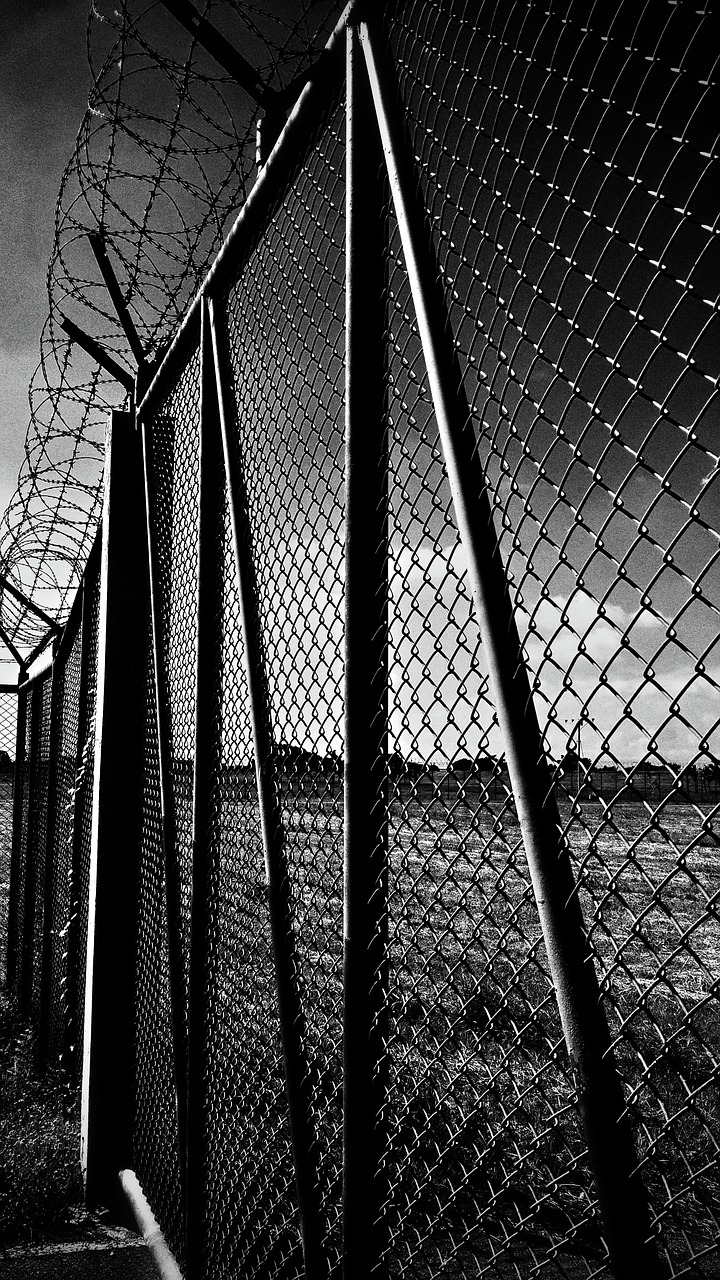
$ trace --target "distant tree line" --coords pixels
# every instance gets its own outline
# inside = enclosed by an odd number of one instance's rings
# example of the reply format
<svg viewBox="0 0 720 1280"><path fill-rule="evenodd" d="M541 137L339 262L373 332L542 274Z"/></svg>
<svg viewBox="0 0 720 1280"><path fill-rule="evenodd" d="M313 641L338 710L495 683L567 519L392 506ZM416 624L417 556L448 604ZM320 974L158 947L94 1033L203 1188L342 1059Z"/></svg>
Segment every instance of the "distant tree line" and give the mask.
<svg viewBox="0 0 720 1280"><path fill-rule="evenodd" d="M712 758L704 766L645 761L637 763L599 765L569 749L560 761L550 762L561 792L588 800L618 796L629 801L658 801L670 796L680 801L709 802L720 800L720 763ZM429 762L406 757L395 750L388 755L387 763L390 782L396 788L414 788L419 794L427 789L451 798L463 792L466 796L483 793L488 799L502 800L510 790L509 775L504 760L480 753L475 759L463 756L449 763ZM315 752L292 743L282 742L275 746L273 763L279 778L292 785L311 779L335 786L341 785L344 766L342 755L331 751ZM249 779L254 776L254 764L249 760L244 764L226 768L226 775ZM178 761L178 765L191 775L192 761ZM4 768L3 758L7 753L0 752L0 769Z"/></svg>
<svg viewBox="0 0 720 1280"><path fill-rule="evenodd" d="M646 761L623 765L619 763L600 765L569 750L560 761L550 762L561 790L574 796L579 794L586 799L619 797L632 801L656 801L671 795L679 801L713 802L720 799L720 763L714 759L701 766ZM424 779L450 791L482 789L492 798L507 793L510 787L509 775L504 762L484 753L473 760L464 756L446 765L431 764L405 759L398 752L390 755L389 770L391 778L417 783Z"/></svg>

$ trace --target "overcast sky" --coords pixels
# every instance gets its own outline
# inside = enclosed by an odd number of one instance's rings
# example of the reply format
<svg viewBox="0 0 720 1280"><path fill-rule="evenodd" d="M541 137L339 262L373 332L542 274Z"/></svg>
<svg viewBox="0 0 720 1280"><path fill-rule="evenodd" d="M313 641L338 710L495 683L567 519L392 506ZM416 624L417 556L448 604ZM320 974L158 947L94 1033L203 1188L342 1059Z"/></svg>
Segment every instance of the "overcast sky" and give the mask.
<svg viewBox="0 0 720 1280"><path fill-rule="evenodd" d="M437 94L439 116L425 137L427 171L436 175L437 214L448 221L446 271L468 275L451 319L470 354L469 389L478 418L495 443L487 474L505 502L508 525L519 533L507 563L525 585L521 631L533 621L537 663L545 662L548 701L556 699L559 676L572 666L574 687L565 697L557 722L570 726L581 705L593 696L598 731L586 733L585 750L599 751L609 724L628 722L613 750L638 759L648 736L663 730L666 756L680 758L695 749L696 736L711 732L717 712L705 683L717 630L717 585L712 527L718 494L710 488L710 451L716 448L706 382L716 360L703 302L712 281L707 204L717 204L703 182L711 120L693 124L694 150L677 146L683 120L696 101L674 103L666 120L666 81L642 80L644 116L633 107L634 79L626 75L609 112L602 78L594 85L596 44L589 40L581 59L566 49L549 79L536 58L532 76L520 57L530 107L518 144L512 111L500 120L494 59L505 45L496 32L496 48L488 43L488 75L454 162L442 140L452 137L448 85ZM91 81L84 47L88 0L27 0L19 16L0 16L0 152L3 168L0 346L2 468L0 472L0 511L14 490L28 420L27 391L47 310L45 272L53 241L55 199L85 108ZM429 618L438 595L454 630L441 629L445 649L460 650L466 610L454 533L431 528L418 493L411 575L421 566L414 617ZM610 669L613 689L635 696L635 729L629 713L596 697L598 671ZM553 147L569 128L578 134L562 148L563 182L576 194L569 202L556 183ZM425 755L432 754L436 726L426 743L400 699L401 718ZM438 711L467 698L439 679ZM415 359L419 348L405 321L397 352ZM407 398L423 423L430 411L411 387ZM512 494L498 468L501 455L516 483ZM461 691L468 674L455 655L453 670ZM463 56L477 78L476 50L470 46ZM435 70L440 83L450 74L441 58ZM499 126L507 132L508 146L496 145ZM681 714L665 704L683 696ZM505 439L511 415L518 438ZM573 75L563 73L563 56L571 59ZM659 113L665 134L649 126ZM436 488L426 477L423 502ZM499 177L486 179L491 159ZM452 240L464 246L459 261Z"/></svg>
<svg viewBox="0 0 720 1280"><path fill-rule="evenodd" d="M16 484L29 417L27 397L28 384L39 358L39 339L47 313L46 272L53 241L55 203L63 170L69 160L87 101L90 83L85 47L88 0L25 0L19 5L0 6L0 166L3 196L0 206L0 406L0 513L5 511Z"/></svg>

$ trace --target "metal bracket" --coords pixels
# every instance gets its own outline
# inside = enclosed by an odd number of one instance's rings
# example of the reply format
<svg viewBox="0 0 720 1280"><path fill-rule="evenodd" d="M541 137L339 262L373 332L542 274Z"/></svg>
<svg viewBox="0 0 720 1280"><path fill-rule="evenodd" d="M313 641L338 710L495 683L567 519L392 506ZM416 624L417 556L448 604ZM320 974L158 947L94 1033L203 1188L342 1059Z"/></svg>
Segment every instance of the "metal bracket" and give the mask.
<svg viewBox="0 0 720 1280"><path fill-rule="evenodd" d="M113 359L96 340L82 330L66 317L61 315L60 320L60 326L67 333L71 340L81 347L103 368L132 395L135 388L135 380L132 374Z"/></svg>

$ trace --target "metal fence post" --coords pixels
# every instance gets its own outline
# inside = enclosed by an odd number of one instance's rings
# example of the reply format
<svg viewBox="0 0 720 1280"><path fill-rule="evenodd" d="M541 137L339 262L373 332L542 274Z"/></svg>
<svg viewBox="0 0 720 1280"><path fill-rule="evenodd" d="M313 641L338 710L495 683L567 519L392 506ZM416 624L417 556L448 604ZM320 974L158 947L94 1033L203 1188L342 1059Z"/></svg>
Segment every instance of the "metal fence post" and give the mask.
<svg viewBox="0 0 720 1280"><path fill-rule="evenodd" d="M216 665L217 608L219 603L218 576L222 571L220 519L222 515L222 465L212 344L205 303L201 312L201 404L195 722L193 797L192 876L188 1018L187 1178L186 1237L188 1280L204 1276L206 1245L206 1138L205 1087L207 1063L207 984L210 956L209 903L211 860L213 852L212 773L216 761L220 711Z"/></svg>
<svg viewBox="0 0 720 1280"><path fill-rule="evenodd" d="M174 807L171 774L171 756L170 709L163 656L164 646L162 630L160 570L153 521L154 477L147 421L141 420L141 429L143 460L144 490L151 625L156 704L156 725L160 790L160 801L166 894L169 978L180 1174L183 1200L186 1196L185 1182L187 1154L187 1043L185 1013L185 981L179 923L181 916L181 884L176 852Z"/></svg>
<svg viewBox="0 0 720 1280"><path fill-rule="evenodd" d="M50 718L46 844L44 866L44 895L42 949L40 985L40 1015L38 1031L38 1058L42 1067L48 1065L53 1012L51 1006L52 976L56 948L59 942L55 928L55 891L56 831L58 796L59 743L62 730L62 676L55 662L56 644L53 653Z"/></svg>
<svg viewBox="0 0 720 1280"><path fill-rule="evenodd" d="M117 1173L132 1161L130 1148L134 1102L133 1085L134 968L138 854L141 812L142 754L138 749L142 723L142 682L146 581L140 447L132 413L113 412L107 442L102 533L90 877L89 886L81 1126L81 1153L87 1201L125 1210Z"/></svg>
<svg viewBox="0 0 720 1280"><path fill-rule="evenodd" d="M305 1023L298 986L299 969L293 928L284 832L272 756L272 733L264 648L261 631L247 495L241 464L230 440L227 407L224 389L224 372L228 367L223 333L219 333L212 298L207 303L214 353L219 418L240 601L241 621L248 688L267 883L268 903L297 1191L307 1280L320 1280L328 1274L318 1180L315 1138L311 1116L310 1084L305 1053Z"/></svg>
<svg viewBox="0 0 720 1280"><path fill-rule="evenodd" d="M80 675L78 699L78 730L73 788L69 917L67 923L65 1003L66 1007L64 1057L68 1070L75 1077L80 1073L83 1012L80 1008L80 976L85 958L81 953L81 888L82 838L81 805L77 802L89 780L85 780L85 770L92 757L92 751L88 741L93 722L93 712L88 698L90 662L90 616L88 585L89 560L80 585Z"/></svg>
<svg viewBox="0 0 720 1280"><path fill-rule="evenodd" d="M347 33L346 332L346 530L345 603L344 854L343 1265L344 1280L359 1280L387 1273L386 1241L381 1212L387 1181L384 1162L387 1079L388 697L388 474L384 365L385 297L385 195L383 158L372 116L372 103L357 32L351 24Z"/></svg>
<svg viewBox="0 0 720 1280"><path fill-rule="evenodd" d="M363 22L360 30L443 451L488 666L490 686L505 745L506 757L557 1000L573 1071L612 1267L619 1280L662 1275L655 1245L651 1239L646 1199L637 1171L637 1159L596 975L556 803L495 530L489 498L457 355L448 327L442 279L416 186L393 78L380 50L374 28Z"/></svg>

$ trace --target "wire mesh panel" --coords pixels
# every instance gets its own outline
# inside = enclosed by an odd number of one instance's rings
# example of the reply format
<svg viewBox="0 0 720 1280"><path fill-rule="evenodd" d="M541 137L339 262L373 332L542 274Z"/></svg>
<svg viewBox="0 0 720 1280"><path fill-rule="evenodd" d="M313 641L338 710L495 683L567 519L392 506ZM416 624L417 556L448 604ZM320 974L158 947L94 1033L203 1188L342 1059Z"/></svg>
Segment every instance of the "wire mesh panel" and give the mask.
<svg viewBox="0 0 720 1280"><path fill-rule="evenodd" d="M186 1037L189 958L189 916L192 866L192 805L195 705L195 654L197 631L197 543L200 386L198 353L192 355L148 434L148 470L151 498L149 519L156 559L155 631L149 618L145 701L143 813L140 870L137 957L137 1063L135 1145L138 1177L179 1258L184 1253L182 1111L186 1104L178 1101L180 1055L186 1051L177 1039L179 1027ZM173 964L179 964L177 987L173 981ZM160 752L158 732L168 736Z"/></svg>
<svg viewBox="0 0 720 1280"><path fill-rule="evenodd" d="M51 904L50 972L48 982L49 1026L47 1052L49 1062L57 1063L66 1054L68 1031L71 1023L76 1023L75 996L69 989L68 959L72 921L77 915L73 879L73 847L76 794L79 778L79 742L82 653L82 622L80 611L77 607L68 622L64 656L55 661L53 675L56 686L55 696L59 699L59 732L53 754L55 798L54 809Z"/></svg>
<svg viewBox="0 0 720 1280"><path fill-rule="evenodd" d="M265 767L272 775L290 877L296 952L291 981L301 989L306 1030L301 1048L307 1059L323 1206L338 1256L341 957L341 727L342 477L343 113L339 107L324 122L281 207L269 218L249 265L229 291L230 364L223 377L234 388L230 448L248 483L250 536L253 543L273 745ZM203 1233L212 1274L295 1275L303 1268L277 996L272 933L243 646L228 492L217 515L219 577L214 590L214 737L210 784L211 822L206 884L208 956L204 975L206 1022L188 1032L203 1037L206 1216ZM190 956L190 900L194 748L199 551L200 363L196 352L146 427L151 529L156 565L153 603L159 652L148 666L145 809L139 892L136 1151L139 1178L180 1257L184 1255L182 1123L175 1090L184 1083L173 1070L170 955L176 926L186 986L194 963ZM181 880L181 920L174 925L163 857L176 858ZM161 817L162 767L157 748L157 733L166 732L171 794ZM278 307L280 281L289 278L301 304ZM157 698L166 700L167 726L157 714Z"/></svg>
<svg viewBox="0 0 720 1280"><path fill-rule="evenodd" d="M445 290L549 755L555 760L560 810L575 862L658 1230L674 1270L693 1260L699 1275L716 1255L718 1022L716 1013L718 936L714 776L718 742L716 449L710 426L717 371L716 303L710 268L715 250L711 173L714 125L708 99L714 54L704 35L704 15L682 6L554 11L522 4L455 9L423 3L404 7L387 27L423 195L432 222ZM416 943L461 931L469 904L482 922L466 954L481 946L469 1011L473 1034L507 1058L517 1123L460 1158L456 1136L486 1122L484 1079L492 1058L465 1048L474 1089L446 1077L451 1018L437 1041L440 1064L419 1124L434 1150L433 1123L460 1162L446 1184L458 1211L477 1177L498 1241L510 1232L553 1272L567 1248L580 1251L588 1268L599 1258L588 1179L577 1164L582 1145L560 1099L571 1098L533 918L512 805L500 799L506 780L462 578L462 557L445 516L448 495L438 470L424 369L400 284L395 287L396 417L401 426L394 457L396 512L404 502L410 523L400 551L395 623L401 683L395 721L403 759L414 756L415 791L428 840L438 805L453 834L451 871L435 872L427 854L411 872L413 891L398 889L406 914L417 913ZM469 861L490 879L481 899L462 882L474 828L489 827ZM442 979L456 1003L455 1037L464 1023L462 965ZM443 1218L429 1177L442 1165L442 1142L429 1164L427 1222ZM426 1003L419 996L413 1039L425 1039ZM509 1105L498 1098L498 1126Z"/></svg>
<svg viewBox="0 0 720 1280"><path fill-rule="evenodd" d="M5 753L1 758L3 766L3 773L7 773L10 765L14 762L16 750L17 700L17 692L0 690L0 752Z"/></svg>
<svg viewBox="0 0 720 1280"><path fill-rule="evenodd" d="M390 1058L390 1248L402 1274L491 1274L509 1262L523 1272L544 1263L546 1274L593 1274L603 1257L591 1185L574 1100L574 1092L496 719L488 694L487 673L437 433L431 417L426 375L397 236L390 241L389 298L390 384L390 533L393 552L390 586Z"/></svg>
<svg viewBox="0 0 720 1280"><path fill-rule="evenodd" d="M27 853L29 834L30 759L31 707L27 683L18 689L18 726L15 767L14 771L13 824L8 910L7 967L8 986L15 1000L19 1000L21 976L21 950L24 927L27 880Z"/></svg>
<svg viewBox="0 0 720 1280"><path fill-rule="evenodd" d="M211 861L207 904L210 935L207 978L206 1071L204 1107L207 1138L205 1179L207 1188L207 1259L211 1274L294 1275L302 1272L295 1198L294 1175L271 944L260 815L256 782L235 562L226 500L217 534L222 548L220 594L216 623L216 697L220 707L211 790Z"/></svg>
<svg viewBox="0 0 720 1280"><path fill-rule="evenodd" d="M42 1015L42 970L44 949L45 929L51 926L46 917L46 878L48 874L48 850L50 830L51 715L53 692L53 675L50 671L40 682L34 696L37 700L35 732L37 736L32 818L33 845L29 855L29 873L33 881L32 896L32 935L28 932L26 940L32 951L31 994L29 1012L33 1022L37 1025Z"/></svg>
<svg viewBox="0 0 720 1280"><path fill-rule="evenodd" d="M717 1138L711 1105L718 1049L710 997L716 989L713 867L703 850L713 839L715 716L695 685L713 691L710 571L714 550L707 471L716 461L705 422L712 386L705 300L694 265L681 265L689 226L698 262L708 251L704 94L695 15L562 17L518 3L502 14L421 3L392 13L386 32L457 346L569 847L598 964L656 1226L674 1270L713 1252L711 1197ZM568 1060L475 616L397 228L389 214L387 326L390 536L389 784L390 920L389 1268L396 1274L602 1274L607 1258ZM245 257L241 277L228 293L230 442L245 480L272 734L271 758L261 762L277 793L290 880L304 1038L331 1264L338 1264L340 889L343 550L342 442L339 427L342 322L341 120L329 125ZM208 1024L208 1246L210 1265L269 1275L294 1269L292 1191L264 902L259 880L260 814L253 785L250 729L227 511L217 533L223 566L216 612L215 743ZM177 724L192 724L190 591L172 586L163 606ZM271 1087L232 1122L233 1075L250 1076L249 1046L236 1027L252 1027L252 1062L265 1059ZM667 107L670 38L688 79ZM267 1181L255 1134L270 1125L275 1169ZM191 529L195 481L173 479L188 496L181 527ZM239 1150L237 1187L222 1174ZM238 1234L235 1204L253 1204ZM177 578L190 584L191 544ZM685 122L676 137L668 123L676 110ZM252 969L238 962L252 940ZM172 624L172 590L183 591Z"/></svg>
<svg viewBox="0 0 720 1280"><path fill-rule="evenodd" d="M345 710L344 612L371 560L376 601L383 743L364 775L383 811L371 856L387 848L388 909L366 958L388 998L372 1029L383 1133L382 1274L421 1278L610 1275L607 1208L594 1183L583 1129L584 1083L568 1052L542 921L546 924L515 767L488 641L480 640L471 563L499 542L537 714L559 823L552 855L567 849L577 885L562 908L582 907L655 1234L671 1275L718 1275L718 803L719 799L717 456L710 415L717 402L717 300L714 293L712 54L703 12L678 4L553 7L517 0L504 6L412 1L387 9L381 34L445 302L437 326L453 344L490 501L485 546L471 547L435 415L438 374L405 258L410 218L397 217L397 173L378 180L376 235L387 234L374 284L384 280L384 327L366 343L386 396L373 529L384 545L345 589L345 105L336 95L310 137L299 131L303 100L154 387L143 422L152 574L144 673L143 782L135 951L133 1166L173 1249L190 1274L291 1280L307 1271L308 1202L319 1220L320 1274L340 1275L342 1254L343 1100L343 883ZM69 940L53 952L48 986L58 1012L49 1038L77 1045L87 931L99 576L95 567L85 581L82 624L71 621L52 680L59 710L51 844L47 844L50 678L19 695L28 717L20 752L11 918L16 989L37 1005L43 925ZM52 922L43 919L43 855L52 849Z"/></svg>
<svg viewBox="0 0 720 1280"><path fill-rule="evenodd" d="M0 936L8 938L8 917L11 864L12 827L18 705L18 693L10 691L0 691L0 886ZM4 954L0 960L5 973L6 958Z"/></svg>
<svg viewBox="0 0 720 1280"><path fill-rule="evenodd" d="M19 693L18 709L21 738L15 772L15 799L8 927L8 971L9 985L21 1016L29 1021L37 1021L40 1007L40 983L42 956L45 854L47 832L47 815L51 673L46 670L32 681L25 681Z"/></svg>
<svg viewBox="0 0 720 1280"><path fill-rule="evenodd" d="M46 1040L42 1047L47 1064L69 1066L68 1049L70 1025L77 1025L76 993L70 987L69 961L70 937L78 917L78 907L73 879L73 847L77 789L83 784L79 766L78 731L81 720L82 632L82 590L65 629L63 649L53 663L54 699L54 740L51 744L51 768L53 772L53 802L51 806L50 865L46 896L48 910L44 983L45 1017L47 1021Z"/></svg>
<svg viewBox="0 0 720 1280"><path fill-rule="evenodd" d="M11 981L19 1012L37 1034L37 1057L40 1067L60 1066L79 1083L83 1021L93 789L94 723L97 652L97 614L99 595L99 547L96 543L54 664L20 689L25 727L24 752L16 768L16 787L11 924L8 940Z"/></svg>
<svg viewBox="0 0 720 1280"><path fill-rule="evenodd" d="M91 851L95 732L95 709L97 688L98 624L100 600L100 561L97 553L89 563L84 580L82 631L82 663L78 744L79 752L74 788L72 889L68 937L68 1012L66 1052L69 1070L79 1079L82 1063L82 1052L86 970L85 965L88 941L88 915Z"/></svg>
<svg viewBox="0 0 720 1280"><path fill-rule="evenodd" d="M133 1141L137 1174L177 1256L182 1257L183 1228L177 1095L176 1091L169 967L169 953L157 730L155 678L149 618L145 678L145 720L143 738L143 810L138 887L137 961L136 965L135 1090L136 1099Z"/></svg>
<svg viewBox="0 0 720 1280"><path fill-rule="evenodd" d="M344 119L339 107L321 128L317 141L283 204L263 234L228 303L232 387L248 501L273 736L272 759L284 834L306 1035L305 1051L311 1080L312 1115L318 1147L318 1173L331 1257L338 1257L338 1201L341 1064L342 669L343 441Z"/></svg>
<svg viewBox="0 0 720 1280"><path fill-rule="evenodd" d="M198 480L200 406L199 353L191 358L163 414L156 420L152 436L153 474L157 479L157 491L151 513L156 539L159 595L160 630L168 719L170 778L175 847L174 855L180 880L180 918L176 923L185 960L185 983L187 979L192 826L192 773L195 715L195 679L197 628L198 528Z"/></svg>
<svg viewBox="0 0 720 1280"><path fill-rule="evenodd" d="M52 692L52 676L49 670L31 682L29 693L29 778L26 827L23 845L24 875L24 900L22 914L22 927L19 939L20 982L18 992L18 1006L22 1017L37 1025L40 1015L41 975L43 941L44 893L47 835L50 726L50 707Z"/></svg>

